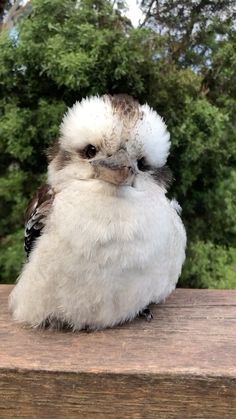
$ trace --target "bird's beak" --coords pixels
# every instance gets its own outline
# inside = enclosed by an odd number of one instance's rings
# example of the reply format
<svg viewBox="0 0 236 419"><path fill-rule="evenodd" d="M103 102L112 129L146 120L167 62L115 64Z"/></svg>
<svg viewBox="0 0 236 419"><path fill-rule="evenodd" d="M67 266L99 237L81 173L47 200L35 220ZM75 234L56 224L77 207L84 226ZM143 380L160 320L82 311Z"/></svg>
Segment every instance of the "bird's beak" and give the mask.
<svg viewBox="0 0 236 419"><path fill-rule="evenodd" d="M125 150L121 150L111 155L113 156L103 159L97 159L90 162L94 168L95 172L95 177L100 179L111 183L117 185L131 185L134 178L135 170L129 157Z"/></svg>

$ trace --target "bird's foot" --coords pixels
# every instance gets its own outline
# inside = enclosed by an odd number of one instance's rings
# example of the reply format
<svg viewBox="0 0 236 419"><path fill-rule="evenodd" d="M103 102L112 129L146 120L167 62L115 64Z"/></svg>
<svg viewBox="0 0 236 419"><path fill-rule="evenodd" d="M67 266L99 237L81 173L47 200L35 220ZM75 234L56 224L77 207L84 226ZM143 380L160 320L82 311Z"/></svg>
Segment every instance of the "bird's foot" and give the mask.
<svg viewBox="0 0 236 419"><path fill-rule="evenodd" d="M41 328L43 328L56 331L64 331L64 332L73 330L72 329L72 326L68 323L59 319L53 318L48 318L41 324Z"/></svg>
<svg viewBox="0 0 236 419"><path fill-rule="evenodd" d="M142 317L143 317L147 320L146 321L150 322L153 318L153 315L150 309L148 308L147 308L143 309L143 310L139 312L139 316Z"/></svg>

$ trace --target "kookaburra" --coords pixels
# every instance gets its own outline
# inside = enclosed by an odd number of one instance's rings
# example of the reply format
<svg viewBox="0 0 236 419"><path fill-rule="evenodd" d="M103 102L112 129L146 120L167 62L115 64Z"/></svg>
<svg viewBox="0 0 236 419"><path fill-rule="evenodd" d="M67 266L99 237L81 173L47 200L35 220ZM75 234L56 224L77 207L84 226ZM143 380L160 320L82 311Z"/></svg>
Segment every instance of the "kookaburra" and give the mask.
<svg viewBox="0 0 236 419"><path fill-rule="evenodd" d="M16 320L34 327L59 324L66 325L74 330L106 328L130 320L142 312L150 319L147 307L150 303L158 303L167 297L175 287L185 258L186 233L178 212L179 207L176 201L171 201L165 196L170 176L165 166L170 146L170 137L165 124L160 116L147 105L141 105L127 95L106 96L90 97L78 102L66 113L61 124L59 140L50 151L47 184L38 190L27 211L25 246L28 258L10 298L10 307Z"/></svg>

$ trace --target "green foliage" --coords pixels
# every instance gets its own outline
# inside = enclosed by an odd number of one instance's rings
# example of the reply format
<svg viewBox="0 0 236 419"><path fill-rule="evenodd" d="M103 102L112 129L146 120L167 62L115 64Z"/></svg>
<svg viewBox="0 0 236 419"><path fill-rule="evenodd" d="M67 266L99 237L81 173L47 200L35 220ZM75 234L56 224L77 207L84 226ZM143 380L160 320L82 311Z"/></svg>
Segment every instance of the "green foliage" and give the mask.
<svg viewBox="0 0 236 419"><path fill-rule="evenodd" d="M211 242L204 242L199 240L195 242L190 242L188 250L188 257L181 276L180 285L186 287L213 288L221 289L222 288L236 288L236 248L226 248L225 246L215 245Z"/></svg>
<svg viewBox="0 0 236 419"><path fill-rule="evenodd" d="M236 70L234 4L231 0L196 2L174 0L170 2L165 0L152 3L143 1L142 6L146 13L145 24L138 28L133 28L130 21L125 17L125 6L121 3L114 6L109 0L65 0L33 0L31 14L23 19L17 28L17 36L7 31L0 32L0 244L0 282L14 282L23 262L23 220L26 204L35 189L45 177L46 163L45 149L57 138L59 125L66 108L86 95L124 92L132 95L142 103L147 102L165 118L172 136L172 148L169 162L176 180L169 196L175 196L183 208L183 216L188 235L187 261L180 282L180 286L227 288L236 287L236 181L235 160L236 152L235 129L236 93L235 82Z"/></svg>
<svg viewBox="0 0 236 419"><path fill-rule="evenodd" d="M23 229L19 229L12 234L8 234L2 241L1 245L3 249L0 255L0 266L2 267L1 278L1 283L13 283L12 278L16 279L16 273L18 273L22 267L24 258L24 250L22 244L22 238L24 234Z"/></svg>

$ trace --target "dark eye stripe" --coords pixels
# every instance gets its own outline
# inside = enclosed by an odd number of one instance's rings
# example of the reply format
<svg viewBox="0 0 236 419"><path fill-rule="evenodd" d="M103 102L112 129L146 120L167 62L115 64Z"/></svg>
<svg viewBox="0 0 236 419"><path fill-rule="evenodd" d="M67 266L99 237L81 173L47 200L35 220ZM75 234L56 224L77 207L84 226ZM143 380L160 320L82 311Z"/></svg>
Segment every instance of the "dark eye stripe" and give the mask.
<svg viewBox="0 0 236 419"><path fill-rule="evenodd" d="M164 166L160 168L156 168L149 165L144 157L141 157L137 162L138 169L143 172L147 172L148 171L150 175L151 175L155 182L161 186L163 186L167 189L171 184L173 179L171 170L167 167L169 166Z"/></svg>
<svg viewBox="0 0 236 419"><path fill-rule="evenodd" d="M151 173L150 173L155 182L161 186L164 186L166 189L170 187L172 183L173 179L172 173L168 166L164 166L160 168L156 168L151 171Z"/></svg>

